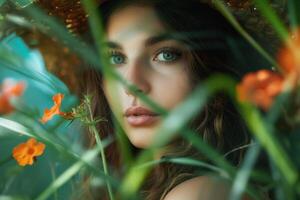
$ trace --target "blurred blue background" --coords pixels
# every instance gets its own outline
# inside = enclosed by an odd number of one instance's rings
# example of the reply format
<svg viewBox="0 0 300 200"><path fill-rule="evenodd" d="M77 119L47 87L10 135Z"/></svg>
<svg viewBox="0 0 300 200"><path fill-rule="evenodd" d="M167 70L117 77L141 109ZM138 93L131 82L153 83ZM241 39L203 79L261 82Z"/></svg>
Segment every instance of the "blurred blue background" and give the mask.
<svg viewBox="0 0 300 200"><path fill-rule="evenodd" d="M82 132L82 128L78 122L71 123L58 116L56 116L50 121L44 125L38 121L41 117L45 108L49 108L53 105L52 96L57 93L63 93L65 97L62 104L62 111L69 111L78 104L78 100L75 96L71 94L67 86L55 76L47 71L42 55L38 50L30 49L22 39L14 33L0 41L0 85L4 79L10 78L19 81L26 81L26 89L23 95L15 101L13 103L16 108L15 112L5 115L0 116L0 117L18 122L31 130L33 134L39 129L44 130L48 135L43 136L54 138L60 144L68 148L79 155L83 152L83 148L81 144ZM23 197L20 199L32 199L39 195L51 182L74 162L71 158L61 154L58 150L53 147L46 144L46 148L44 154L37 158L37 162L31 166L20 167L12 157L12 151L15 146L27 140L28 136L13 132L0 126L0 199L6 197ZM74 178L58 190L51 199L69 199L66 195L77 189L74 184L79 181L79 176Z"/></svg>

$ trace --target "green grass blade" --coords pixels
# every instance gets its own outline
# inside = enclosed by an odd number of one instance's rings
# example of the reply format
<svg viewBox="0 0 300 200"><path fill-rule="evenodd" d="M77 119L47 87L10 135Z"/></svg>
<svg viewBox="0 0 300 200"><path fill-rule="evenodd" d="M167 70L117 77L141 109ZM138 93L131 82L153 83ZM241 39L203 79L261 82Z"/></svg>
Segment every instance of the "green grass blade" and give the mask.
<svg viewBox="0 0 300 200"><path fill-rule="evenodd" d="M111 78L112 74L110 66L108 62L107 55L106 57L105 50L106 50L103 44L104 44L104 33L103 24L101 23L99 10L97 9L97 5L94 1L88 0L84 0L82 1L84 8L89 16L89 22L93 37L97 48L97 52L99 56L99 63L100 61L102 67L102 71L107 78Z"/></svg>
<svg viewBox="0 0 300 200"><path fill-rule="evenodd" d="M50 88L55 92L60 91L64 93L69 93L68 89L62 86L61 82L57 80L56 81L47 74L36 71L30 71L26 70L22 67L22 63L26 62L25 61L14 55L10 52L8 52L2 47L0 47L0 63L1 67L9 69L25 76L33 80L41 83L46 85Z"/></svg>
<svg viewBox="0 0 300 200"><path fill-rule="evenodd" d="M119 193L120 192L122 199L123 200L128 200L135 199L138 190L142 184L144 180L152 168L154 166L147 164L145 166L145 163L153 162L154 155L156 150L150 149L147 150L144 150L139 156L128 172L123 179L120 189Z"/></svg>
<svg viewBox="0 0 300 200"><path fill-rule="evenodd" d="M55 165L54 167L53 163L49 162L49 165L51 173L52 179L53 181L56 180L57 176L55 170ZM54 194L53 193L54 198L52 199L57 200L58 200L58 193L56 188L53 192Z"/></svg>
<svg viewBox="0 0 300 200"><path fill-rule="evenodd" d="M52 17L51 17L42 11L41 9L34 5L31 5L22 10L25 13L29 16L34 23L35 27L42 32L51 37L55 37L57 39L63 44L68 47L69 47L70 50L74 52L86 61L92 66L89 67L93 67L98 70L101 70L101 66L99 63L98 57L97 56L90 46L89 46L83 42L80 38L73 35L68 31L64 25L60 23Z"/></svg>
<svg viewBox="0 0 300 200"><path fill-rule="evenodd" d="M104 148L102 140L98 131L95 124L93 123L89 127L91 135L92 134L93 134L96 140L96 143L99 148L100 148L100 152L102 163L103 170L105 175L108 176L109 176L108 167L106 159L106 156L104 152ZM91 106L91 101L89 97L85 96L87 103L86 107L90 116L90 121L93 122L95 122L94 115L93 117L93 112ZM109 181L106 181L107 189L108 187L108 192L110 196L110 199L113 200L114 198L114 197L111 185Z"/></svg>
<svg viewBox="0 0 300 200"><path fill-rule="evenodd" d="M298 179L299 174L298 173L288 154L287 153L280 144L275 135L271 135L272 132L267 128L265 120L261 116L256 108L248 104L241 104L241 111L244 118L252 133L253 133L260 143L267 151L274 162L278 167L290 186L294 185Z"/></svg>
<svg viewBox="0 0 300 200"><path fill-rule="evenodd" d="M217 173L221 176L228 178L229 176L227 172L221 168L215 166L192 158L184 157L173 157L175 158L169 157L164 157L158 160L154 160L149 162L144 163L136 167L141 168L150 166L154 166L161 163L173 163L183 165L196 166L204 168L212 171Z"/></svg>
<svg viewBox="0 0 300 200"><path fill-rule="evenodd" d="M256 42L254 38L249 34L248 34L231 13L228 8L224 5L224 3L219 0L212 0L213 3L220 12L232 25L249 43L250 44L264 57L275 67L278 68L278 64L277 63L270 54L263 49L260 44Z"/></svg>
<svg viewBox="0 0 300 200"><path fill-rule="evenodd" d="M0 200L28 200L28 198L21 197L17 197L6 195L0 195Z"/></svg>
<svg viewBox="0 0 300 200"><path fill-rule="evenodd" d="M201 167L207 169L208 169L219 174L219 175L224 177L227 178L229 177L229 175L225 170L221 168L201 161L189 158L183 157L179 157L175 158L166 158L164 162L169 162L184 165L188 165Z"/></svg>
<svg viewBox="0 0 300 200"><path fill-rule="evenodd" d="M113 119L114 123L116 138L117 138L116 140L118 144L119 150L120 148L121 159L125 165L129 166L128 167L132 165L133 161L133 156L130 150L130 145L131 145L125 133L122 129L120 125L121 124L118 124L115 118Z"/></svg>
<svg viewBox="0 0 300 200"><path fill-rule="evenodd" d="M144 162L151 162L153 156L152 152L158 147L163 146L169 142L176 134L180 133L206 156L219 166L219 167L225 169L231 176L233 173L233 167L215 150L199 138L197 138L193 131L190 131L186 126L187 121L200 112L210 96L216 92L224 89L230 96L234 96L234 90L236 82L228 76L218 74L211 77L199 85L186 100L175 108L165 119L155 135L153 146L148 150L143 151L140 155L138 159L133 165L123 180L121 191L125 196L126 198L130 198L137 191L147 174L151 169L149 166L138 170L133 166L137 166L145 164Z"/></svg>
<svg viewBox="0 0 300 200"><path fill-rule="evenodd" d="M282 113L282 111L284 108L284 107L290 98L293 98L291 97L291 93L290 91L286 91L277 96L274 102L271 107L271 108L268 112L266 118L266 122L268 122L268 124L275 124L276 120L278 120L278 119Z"/></svg>
<svg viewBox="0 0 300 200"><path fill-rule="evenodd" d="M97 147L97 148L88 151L82 156L82 160L80 161L78 161L66 170L52 182L50 186L45 189L36 199L37 200L45 200L49 198L55 191L69 180L83 168L85 164L85 162L90 162L97 156L100 151L101 148Z"/></svg>
<svg viewBox="0 0 300 200"><path fill-rule="evenodd" d="M161 114L165 114L164 110L150 99L145 94L141 93L135 85L130 83L126 80L111 67L108 59L105 53L106 49L103 45L104 37L103 26L100 20L100 14L95 3L90 0L83 0L83 4L89 16L89 20L90 26L92 33L98 52L100 64L102 67L102 72L109 85L109 89L112 93L112 98L114 102L112 103L114 112L117 113L121 113L120 108L121 108L117 92L116 85L116 81L119 81L126 88L138 97L155 111ZM123 122L120 118L118 122ZM118 114L117 117L121 116Z"/></svg>
<svg viewBox="0 0 300 200"><path fill-rule="evenodd" d="M274 9L271 8L270 3L268 0L254 0L255 3L258 9L262 14L270 23L274 29L278 34L279 37L284 41L286 40L288 36L288 32L285 26L275 12Z"/></svg>
<svg viewBox="0 0 300 200"><path fill-rule="evenodd" d="M0 0L0 8L4 3L8 0Z"/></svg>
<svg viewBox="0 0 300 200"><path fill-rule="evenodd" d="M34 2L36 0L9 0L12 2L19 8L24 8L28 6Z"/></svg>
<svg viewBox="0 0 300 200"><path fill-rule="evenodd" d="M49 144L49 146L53 147L61 153L67 157L71 158L76 161L80 161L82 160L80 155L78 155L72 151L68 148L68 145L64 145L57 137L54 137L49 133L45 130L40 127L35 120L30 119L27 117L23 117L21 121L25 124L31 124L32 126L30 129L26 126L17 122L3 118L0 117L0 127L3 127L18 134L27 136L37 138L37 140L40 140L45 143ZM88 163L85 163L86 167L87 167L92 171L97 174L102 175L97 168L96 168ZM112 140L108 138L108 140L103 141L103 144L104 148L110 144Z"/></svg>
<svg viewBox="0 0 300 200"><path fill-rule="evenodd" d="M184 135L183 136L187 141L191 142L192 145L197 149L213 163L220 168L222 168L228 175L227 179L228 178L233 176L235 170L233 166L218 152L215 149L205 142L198 136L192 131L186 131Z"/></svg>
<svg viewBox="0 0 300 200"><path fill-rule="evenodd" d="M89 45L84 43L80 38L76 37L70 33L68 31L63 25L57 22L54 18L49 16L37 7L33 5L27 7L23 10L35 23L36 28L48 35L52 37L54 36L65 45L74 52L78 54L82 59L89 63L88 67L92 67L97 70L102 71L102 62L103 61L99 62L99 57ZM147 105L155 111L164 115L167 113L162 108L155 103L144 94L139 92L138 88L135 85L131 84L123 78L117 73L113 70L108 69L110 73L109 72L109 76L118 81L122 84L131 92L137 96ZM99 43L97 46L101 47L101 41L95 40L95 42ZM97 39L100 36L98 35L94 37ZM91 20L95 17L90 17L89 20ZM96 24L98 20L92 24ZM94 32L97 33L97 31Z"/></svg>
<svg viewBox="0 0 300 200"><path fill-rule="evenodd" d="M35 134L32 134L31 130L27 128L21 124L17 123L17 122L0 117L0 126L10 130L14 132L16 132L22 135L25 135L29 137L36 137Z"/></svg>
<svg viewBox="0 0 300 200"><path fill-rule="evenodd" d="M276 185L274 187L274 193L276 200L285 200L286 198L286 194L284 192L284 188L281 183L282 183L282 177L278 169L278 168L273 161L273 160L268 161L270 162L270 166L272 177L276 182Z"/></svg>
<svg viewBox="0 0 300 200"><path fill-rule="evenodd" d="M231 78L225 75L220 74L216 74L209 78L197 86L184 102L180 103L177 107L170 112L169 115L165 118L154 139L154 146L161 146L167 144L171 138L172 138L177 134L179 134L175 131L184 131L183 128L188 122L191 118L197 115L205 105L209 97L217 92L222 90L227 92L231 96L233 96L236 82Z"/></svg>
<svg viewBox="0 0 300 200"><path fill-rule="evenodd" d="M289 0L287 1L288 5L288 15L291 28L292 29L298 28L298 27L300 24L300 12L299 14L300 8L300 1L298 0Z"/></svg>
<svg viewBox="0 0 300 200"><path fill-rule="evenodd" d="M232 200L240 200L243 195L244 191L246 190L247 184L251 174L252 168L253 168L259 154L260 150L260 145L255 145L251 147L250 147L245 156L244 162L243 163L241 167L237 172L237 174L233 182L233 184L229 199Z"/></svg>

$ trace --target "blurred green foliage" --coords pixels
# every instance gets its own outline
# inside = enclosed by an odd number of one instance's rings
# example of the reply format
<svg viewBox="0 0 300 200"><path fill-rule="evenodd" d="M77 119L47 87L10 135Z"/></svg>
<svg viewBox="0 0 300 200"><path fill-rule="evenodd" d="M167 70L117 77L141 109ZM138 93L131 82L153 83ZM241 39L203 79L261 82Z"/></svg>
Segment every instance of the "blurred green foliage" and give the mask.
<svg viewBox="0 0 300 200"><path fill-rule="evenodd" d="M146 96L137 92L137 88L130 84L109 67L107 59L101 50L101 41L103 37L103 32L95 4L89 0L84 0L83 5L89 16L90 25L98 48L98 53L69 32L65 27L36 6L32 1L10 1L10 6L15 5L19 11L27 16L26 20L35 22L31 26L50 35L55 35L56 39L74 51L80 57L105 75L107 79L120 82L154 110L166 117L159 132L156 145L165 144L179 131L185 139L191 142L197 149L211 160L214 165L186 158L163 159L158 162L153 162L153 156L156 150L155 146L144 151L134 159L126 151L122 151L130 163L129 168L123 178L114 177L112 169L107 165L104 150L113 138L100 138L94 123L84 124L91 131L97 142L94 148L89 150L83 146L83 124L76 120L71 123L58 116L44 126L39 121L44 109L52 106L52 96L57 93L65 94L62 110L68 111L77 106L80 101L59 78L52 74L47 70L42 56L39 51L29 48L25 42L15 33L4 35L5 30L0 30L2 38L0 48L0 84L6 77L25 81L27 86L24 95L12 103L17 111L0 117L0 199L72 199L80 198L85 191L81 187L85 179L89 176L91 185L95 185L107 189L111 199L115 198L115 193L120 193L123 199L134 199L147 174L153 166L161 162L171 162L186 165L192 165L211 170L217 174L232 181L231 200L240 199L245 190L254 198L259 199L250 181L263 181L275 191L275 198L279 200L292 199L298 199L300 195L299 172L300 163L299 156L299 129L294 130L286 137L279 134L276 130L276 123L282 114L277 106L288 99L282 94L270 111L266 115L252 105L236 101L235 89L237 82L230 77L218 74L205 81L180 105L169 113L157 105ZM219 91L225 91L239 109L253 135L253 144L249 147L241 167L237 169L227 162L225 158L186 127L187 121L200 111L211 96ZM18 144L25 141L29 137L34 137L46 144L46 150L43 156L38 157L33 166L19 167L11 155L12 149ZM280 68L274 58L253 38L242 27L222 1L218 0L212 0L215 6L266 60L274 67ZM267 19L281 39L285 41L288 36L289 31L277 15L275 11L267 0L256 0L255 4L263 16ZM263 149L266 153L273 170L270 177L253 169L259 154ZM289 0L288 4L289 18L291 27L297 27L299 20L298 9L300 3L296 0ZM121 148L126 149L126 139L122 138L121 130L117 129L117 135ZM86 109L91 113L90 102L86 102ZM91 115L90 122L97 121ZM0 1L0 6L8 2ZM4 21L7 13L2 13Z"/></svg>

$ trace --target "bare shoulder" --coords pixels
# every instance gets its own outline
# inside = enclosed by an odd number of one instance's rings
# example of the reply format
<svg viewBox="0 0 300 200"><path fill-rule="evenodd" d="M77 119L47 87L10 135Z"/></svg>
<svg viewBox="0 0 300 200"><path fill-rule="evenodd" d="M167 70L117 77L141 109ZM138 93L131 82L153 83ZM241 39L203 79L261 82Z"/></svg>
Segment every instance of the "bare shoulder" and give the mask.
<svg viewBox="0 0 300 200"><path fill-rule="evenodd" d="M228 197L230 190L230 184L224 180L222 179L210 176L200 176L188 180L181 183L175 187L165 196L164 200L183 200L181 199L188 200L224 200L228 199Z"/></svg>

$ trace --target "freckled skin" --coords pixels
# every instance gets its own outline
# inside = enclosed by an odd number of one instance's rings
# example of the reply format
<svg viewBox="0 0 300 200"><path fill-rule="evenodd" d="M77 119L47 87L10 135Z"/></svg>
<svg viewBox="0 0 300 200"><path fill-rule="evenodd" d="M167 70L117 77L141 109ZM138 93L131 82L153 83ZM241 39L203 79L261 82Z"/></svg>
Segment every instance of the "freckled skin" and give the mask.
<svg viewBox="0 0 300 200"><path fill-rule="evenodd" d="M168 111L175 107L186 98L192 88L188 74L186 70L190 62L187 55L183 55L175 61L170 63L159 62L155 59L157 50L164 47L174 47L182 50L186 50L186 46L181 42L174 40L165 40L150 46L145 46L145 41L150 37L167 32L166 29L155 14L152 8L135 6L129 6L115 12L110 18L108 22L106 37L108 41L112 41L122 47L121 52L127 60L120 66L115 66L115 69L127 80L134 84L155 102ZM129 139L134 146L141 148L147 148L151 143L155 135L157 129L161 123L161 119L156 123L149 126L139 127L131 127L124 117L120 119L124 120L121 123ZM118 99L121 105L121 109L123 112L128 108L132 106L142 106L148 108L141 100L137 99L134 95L129 93L119 82L117 86ZM113 103L111 92L108 88L108 81L104 80L104 88L105 94L111 107Z"/></svg>

